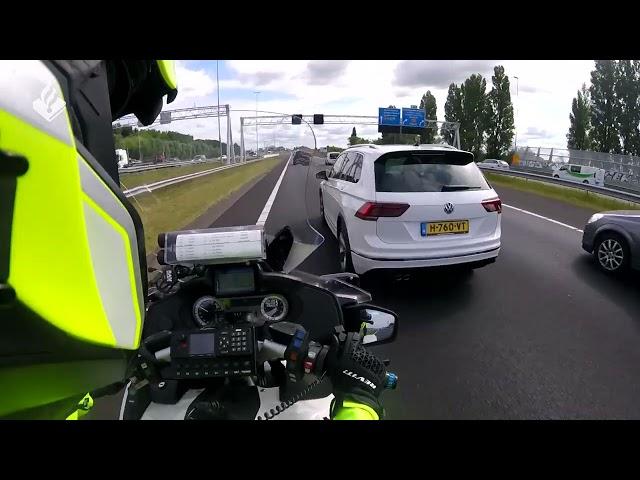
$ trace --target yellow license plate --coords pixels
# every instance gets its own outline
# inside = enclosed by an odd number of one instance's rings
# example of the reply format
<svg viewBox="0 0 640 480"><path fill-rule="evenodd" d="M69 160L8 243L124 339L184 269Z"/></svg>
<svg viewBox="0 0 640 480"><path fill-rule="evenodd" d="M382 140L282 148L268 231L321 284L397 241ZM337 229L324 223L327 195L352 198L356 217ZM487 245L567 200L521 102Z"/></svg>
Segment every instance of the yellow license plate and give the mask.
<svg viewBox="0 0 640 480"><path fill-rule="evenodd" d="M422 236L427 236L445 234L465 234L469 233L469 220L452 220L454 221L430 222L421 224L421 232Z"/></svg>

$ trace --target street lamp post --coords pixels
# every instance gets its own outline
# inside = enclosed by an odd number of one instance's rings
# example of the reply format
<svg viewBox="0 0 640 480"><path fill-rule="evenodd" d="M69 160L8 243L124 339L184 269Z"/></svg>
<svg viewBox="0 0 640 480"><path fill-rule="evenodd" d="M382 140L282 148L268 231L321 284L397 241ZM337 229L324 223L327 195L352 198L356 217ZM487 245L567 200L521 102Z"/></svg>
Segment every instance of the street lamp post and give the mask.
<svg viewBox="0 0 640 480"><path fill-rule="evenodd" d="M515 133L515 149L517 152L517 140L518 124L517 119L518 121L519 101L519 77L517 76L513 76L516 80L516 98L517 96L516 105L516 112Z"/></svg>
<svg viewBox="0 0 640 480"><path fill-rule="evenodd" d="M221 135L221 131L220 108L220 98L219 77L218 60L216 60L216 72L217 94L217 103L218 113L217 117L218 121L219 141L219 159L220 161L222 156Z"/></svg>
<svg viewBox="0 0 640 480"><path fill-rule="evenodd" d="M257 119L258 113L258 95L262 92L258 91L253 91L256 96L256 123L255 128L256 126L256 157L258 154L259 147L258 134L258 123Z"/></svg>

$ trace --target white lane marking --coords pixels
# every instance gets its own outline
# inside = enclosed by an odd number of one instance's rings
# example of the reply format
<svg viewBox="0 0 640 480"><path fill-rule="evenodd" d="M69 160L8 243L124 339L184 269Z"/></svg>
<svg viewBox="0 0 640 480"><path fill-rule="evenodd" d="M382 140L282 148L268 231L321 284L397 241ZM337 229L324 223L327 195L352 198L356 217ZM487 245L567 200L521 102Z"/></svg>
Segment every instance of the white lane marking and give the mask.
<svg viewBox="0 0 640 480"><path fill-rule="evenodd" d="M539 218L556 224L563 226L567 228L578 232L583 233L583 230L577 228L567 224L558 221L538 214L522 209L509 205L503 203L502 206L505 207Z"/></svg>
<svg viewBox="0 0 640 480"><path fill-rule="evenodd" d="M270 211L276 196L282 181L290 162L290 158L289 158L280 176L259 217L255 225L264 226L268 217Z"/></svg>

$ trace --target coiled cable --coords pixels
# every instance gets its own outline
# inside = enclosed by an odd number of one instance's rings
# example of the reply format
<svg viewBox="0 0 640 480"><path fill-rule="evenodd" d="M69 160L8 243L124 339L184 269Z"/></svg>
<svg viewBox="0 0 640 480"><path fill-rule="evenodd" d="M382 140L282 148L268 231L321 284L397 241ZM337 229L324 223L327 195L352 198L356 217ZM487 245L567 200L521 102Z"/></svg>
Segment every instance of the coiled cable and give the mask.
<svg viewBox="0 0 640 480"><path fill-rule="evenodd" d="M264 411L263 416L258 416L256 420L270 420L283 412L302 399L322 383L325 377L325 371L321 376L302 390L302 391L293 396L292 398L282 402L273 408Z"/></svg>

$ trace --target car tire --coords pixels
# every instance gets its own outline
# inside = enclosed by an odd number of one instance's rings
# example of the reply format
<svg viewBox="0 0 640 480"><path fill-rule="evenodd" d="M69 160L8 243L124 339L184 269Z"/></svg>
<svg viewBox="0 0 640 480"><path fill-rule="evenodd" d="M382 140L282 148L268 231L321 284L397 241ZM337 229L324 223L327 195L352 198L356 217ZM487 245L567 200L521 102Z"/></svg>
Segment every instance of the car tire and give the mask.
<svg viewBox="0 0 640 480"><path fill-rule="evenodd" d="M553 175L553 179L554 178L558 179L559 177L559 175Z"/></svg>
<svg viewBox="0 0 640 480"><path fill-rule="evenodd" d="M581 183L585 184L589 184L588 180L585 180Z"/></svg>
<svg viewBox="0 0 640 480"><path fill-rule="evenodd" d="M347 230L343 223L339 219L338 226L338 260L340 271L343 272L355 273L351 256L350 244Z"/></svg>
<svg viewBox="0 0 640 480"><path fill-rule="evenodd" d="M328 225L325 215L323 199L322 190L320 190L319 193L320 212L321 216L321 220L324 226Z"/></svg>
<svg viewBox="0 0 640 480"><path fill-rule="evenodd" d="M606 232L599 236L596 242L593 253L599 268L607 274L618 274L627 270L630 259L630 251L626 241L621 235L613 232Z"/></svg>

